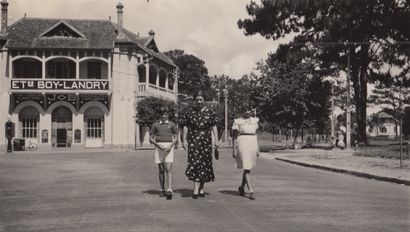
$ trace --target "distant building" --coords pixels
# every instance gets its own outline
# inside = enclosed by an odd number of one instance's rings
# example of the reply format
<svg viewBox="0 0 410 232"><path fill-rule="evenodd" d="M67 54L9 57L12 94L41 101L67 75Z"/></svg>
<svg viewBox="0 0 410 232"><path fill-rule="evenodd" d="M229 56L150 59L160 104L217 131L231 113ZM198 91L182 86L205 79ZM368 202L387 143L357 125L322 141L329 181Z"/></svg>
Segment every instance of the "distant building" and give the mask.
<svg viewBox="0 0 410 232"><path fill-rule="evenodd" d="M377 114L378 118L378 123L371 127L371 126L367 125L367 133L369 137L374 137L389 138L393 139L393 138L397 137L397 135L396 130L399 134L400 130L400 126L399 124L394 117L384 112L381 112ZM396 129L396 125L397 123L397 127Z"/></svg>
<svg viewBox="0 0 410 232"><path fill-rule="evenodd" d="M0 42L0 119L0 145L3 150L5 142L4 124L9 117L15 124L16 137L38 144L40 148L71 148L104 147L135 147L147 136L140 134L140 129L135 118L138 100L147 96L154 96L176 101L178 92L177 84L178 68L171 60L159 51L155 41L155 33L151 30L147 37L141 37L123 27L123 6L120 2L117 6L117 23L106 20L56 19L23 17L11 25L7 26L7 0L1 2L2 8Z"/></svg>

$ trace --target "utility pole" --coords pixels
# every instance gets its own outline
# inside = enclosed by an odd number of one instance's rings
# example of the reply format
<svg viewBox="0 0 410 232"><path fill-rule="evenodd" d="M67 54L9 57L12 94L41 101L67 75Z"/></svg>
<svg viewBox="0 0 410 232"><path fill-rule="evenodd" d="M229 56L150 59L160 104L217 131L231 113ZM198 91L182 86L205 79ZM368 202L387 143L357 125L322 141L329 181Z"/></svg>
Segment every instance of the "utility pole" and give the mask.
<svg viewBox="0 0 410 232"><path fill-rule="evenodd" d="M347 91L346 113L346 149L350 149L351 147L351 116L350 111L351 113L350 100L350 81L351 77L350 76L350 49L348 45L347 50L347 81L346 85Z"/></svg>
<svg viewBox="0 0 410 232"><path fill-rule="evenodd" d="M335 110L334 101L334 83L332 83L332 87L331 92L332 96L331 99L331 112L332 110L331 115L331 136L334 137L335 135L335 123L334 108Z"/></svg>
<svg viewBox="0 0 410 232"><path fill-rule="evenodd" d="M224 140L225 144L228 144L228 114L228 90L225 85L225 88L223 89L225 98L225 123Z"/></svg>

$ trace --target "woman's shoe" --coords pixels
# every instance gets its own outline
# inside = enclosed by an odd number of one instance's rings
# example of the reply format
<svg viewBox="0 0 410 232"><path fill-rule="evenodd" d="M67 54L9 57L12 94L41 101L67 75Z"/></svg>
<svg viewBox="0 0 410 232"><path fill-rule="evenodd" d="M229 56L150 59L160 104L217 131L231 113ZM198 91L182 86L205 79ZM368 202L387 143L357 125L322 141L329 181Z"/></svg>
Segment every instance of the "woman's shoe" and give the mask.
<svg viewBox="0 0 410 232"><path fill-rule="evenodd" d="M192 197L192 199L198 199L198 194L193 194Z"/></svg>
<svg viewBox="0 0 410 232"><path fill-rule="evenodd" d="M252 192L250 193L249 194L249 199L251 200L255 200L255 197L253 192Z"/></svg>
<svg viewBox="0 0 410 232"><path fill-rule="evenodd" d="M204 193L199 193L198 196L201 197L205 197L205 193L203 192Z"/></svg>
<svg viewBox="0 0 410 232"><path fill-rule="evenodd" d="M240 187L242 186L238 187L239 195L241 196L245 196L245 194L244 187Z"/></svg>
<svg viewBox="0 0 410 232"><path fill-rule="evenodd" d="M166 195L166 199L169 200L173 199L172 198L172 191L167 191Z"/></svg>
<svg viewBox="0 0 410 232"><path fill-rule="evenodd" d="M160 197L162 197L166 196L166 194L165 190L161 190L159 194Z"/></svg>

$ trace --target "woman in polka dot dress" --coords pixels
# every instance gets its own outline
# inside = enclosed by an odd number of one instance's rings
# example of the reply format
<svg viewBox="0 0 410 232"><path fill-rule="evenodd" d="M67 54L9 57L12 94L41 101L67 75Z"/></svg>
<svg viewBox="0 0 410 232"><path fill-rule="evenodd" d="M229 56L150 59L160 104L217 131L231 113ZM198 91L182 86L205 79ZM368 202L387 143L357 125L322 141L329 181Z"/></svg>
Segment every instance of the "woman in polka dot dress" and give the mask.
<svg viewBox="0 0 410 232"><path fill-rule="evenodd" d="M215 113L210 109L204 105L204 98L200 94L195 98L196 102L192 108L187 111L183 119L184 123L183 138L183 147L188 150L188 164L185 173L189 180L194 181L194 188L192 198L197 200L198 197L205 197L204 184L207 182L214 181L215 177L212 164L212 151L214 148L212 145L212 133L215 140L215 147L219 146L218 140L219 142L216 124Z"/></svg>

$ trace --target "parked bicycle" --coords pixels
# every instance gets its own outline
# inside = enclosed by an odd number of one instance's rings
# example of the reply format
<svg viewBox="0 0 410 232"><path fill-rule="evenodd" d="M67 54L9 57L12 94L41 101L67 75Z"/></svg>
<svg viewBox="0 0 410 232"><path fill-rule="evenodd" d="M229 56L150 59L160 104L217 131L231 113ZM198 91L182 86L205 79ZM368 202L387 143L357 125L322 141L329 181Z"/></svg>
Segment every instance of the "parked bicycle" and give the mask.
<svg viewBox="0 0 410 232"><path fill-rule="evenodd" d="M29 140L26 148L28 151L33 151L37 150L38 147L37 144L30 141Z"/></svg>

